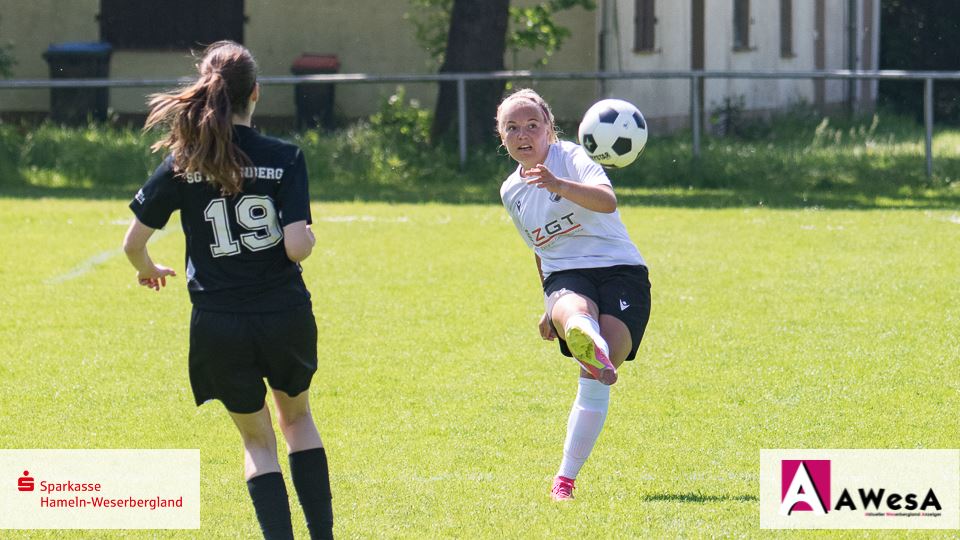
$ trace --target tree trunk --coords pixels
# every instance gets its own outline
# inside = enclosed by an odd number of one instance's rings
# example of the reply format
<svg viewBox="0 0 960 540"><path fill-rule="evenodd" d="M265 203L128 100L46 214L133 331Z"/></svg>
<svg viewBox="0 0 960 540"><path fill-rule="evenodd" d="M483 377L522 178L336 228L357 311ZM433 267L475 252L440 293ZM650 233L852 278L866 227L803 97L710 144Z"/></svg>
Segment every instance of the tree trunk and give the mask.
<svg viewBox="0 0 960 540"><path fill-rule="evenodd" d="M468 72L483 72L503 70L510 0L454 0L444 62L439 71L443 73ZM505 81L468 81L466 85L467 109L467 141L472 146L496 143L495 112L505 86ZM457 141L457 86L455 82L442 82L440 87L431 134L434 145L447 140Z"/></svg>

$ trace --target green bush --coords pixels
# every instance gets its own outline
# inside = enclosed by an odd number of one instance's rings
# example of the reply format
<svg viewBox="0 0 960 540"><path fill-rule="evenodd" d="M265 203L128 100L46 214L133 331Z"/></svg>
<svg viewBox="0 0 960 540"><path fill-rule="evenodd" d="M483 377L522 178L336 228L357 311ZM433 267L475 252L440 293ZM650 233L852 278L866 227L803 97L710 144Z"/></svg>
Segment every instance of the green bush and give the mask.
<svg viewBox="0 0 960 540"><path fill-rule="evenodd" d="M461 172L456 148L449 144L432 145L429 139L431 113L412 100L407 100L402 87L396 93L381 102L378 112L368 120L331 134L310 131L295 137L295 142L303 148L307 159L313 192L317 197L334 200L381 199L397 201L412 201L449 200L461 202L476 202L496 200L502 169L509 168L509 163L502 157L476 152L470 155L468 166Z"/></svg>
<svg viewBox="0 0 960 540"><path fill-rule="evenodd" d="M72 128L46 123L26 133L20 153L20 168L29 176L34 177L36 183L67 187L123 187L139 185L159 162L159 158L148 150L155 136L141 134L138 130L95 125L79 128Z"/></svg>
<svg viewBox="0 0 960 540"><path fill-rule="evenodd" d="M0 186L5 186L18 185L22 183L22 176L20 172L20 158L19 154L23 139L19 132L12 126L4 124L0 124Z"/></svg>
<svg viewBox="0 0 960 540"><path fill-rule="evenodd" d="M624 169L608 171L624 203L650 202L637 194L643 191L725 193L724 198L668 197L670 204L730 204L833 205L920 204L943 207L960 205L960 132L939 129L935 142L934 176L925 175L922 127L910 119L884 112L863 118L822 118L809 105L799 104L774 119L731 120L736 136L704 136L700 159L693 159L690 132L661 135L654 132L638 162ZM381 102L376 115L335 132L309 131L289 136L306 154L313 198L320 200L375 200L399 202L497 203L501 180L516 166L503 149L471 151L465 168L461 169L455 140L433 145L428 138L431 114L399 90ZM25 185L47 190L65 188L113 196L131 194L160 162L161 156L148 150L159 135L128 128L93 125L82 128L69 128L46 124L30 129L0 124L0 187Z"/></svg>

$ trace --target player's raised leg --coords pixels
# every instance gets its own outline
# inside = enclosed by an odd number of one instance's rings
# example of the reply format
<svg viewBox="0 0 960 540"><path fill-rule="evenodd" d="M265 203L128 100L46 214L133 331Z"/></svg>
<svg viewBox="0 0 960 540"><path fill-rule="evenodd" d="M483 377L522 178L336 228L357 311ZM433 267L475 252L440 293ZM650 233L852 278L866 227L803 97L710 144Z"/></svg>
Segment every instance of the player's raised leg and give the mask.
<svg viewBox="0 0 960 540"><path fill-rule="evenodd" d="M272 426L269 410L265 404L258 412L246 414L230 412L231 417L239 430L242 438L245 457L245 476L248 488L264 538L268 540L293 539L292 525L287 492L277 458L276 438Z"/></svg>
<svg viewBox="0 0 960 540"><path fill-rule="evenodd" d="M608 344L601 334L598 319L598 308L592 300L586 297L572 292L560 295L550 307L550 316L561 338L565 340L572 355L589 375L589 377L597 380L606 385L614 384L617 379L616 368L610 360Z"/></svg>
<svg viewBox="0 0 960 540"><path fill-rule="evenodd" d="M559 297L549 308L554 323L571 352L581 365L577 395L568 418L567 434L564 443L562 460L551 491L551 496L558 501L573 499L573 493L576 476L588 457L600 434L609 408L609 385L600 382L600 378L605 376L607 380L616 380L616 370L612 367L596 361L600 358L607 358L608 345L599 332L599 325L596 321L599 310L593 301L583 296L570 292Z"/></svg>
<svg viewBox="0 0 960 540"><path fill-rule="evenodd" d="M310 534L312 540L332 538L333 517L328 463L326 454L318 431L310 410L308 392L304 391L293 397L282 391L274 389L273 393L277 408L278 423L288 445L290 470L296 492L305 516Z"/></svg>

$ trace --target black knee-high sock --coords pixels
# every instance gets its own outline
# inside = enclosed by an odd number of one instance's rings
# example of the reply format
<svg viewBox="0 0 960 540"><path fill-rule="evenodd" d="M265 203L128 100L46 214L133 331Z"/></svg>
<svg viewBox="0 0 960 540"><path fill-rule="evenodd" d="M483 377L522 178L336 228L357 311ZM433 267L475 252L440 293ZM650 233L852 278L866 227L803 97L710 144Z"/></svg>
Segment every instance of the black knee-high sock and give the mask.
<svg viewBox="0 0 960 540"><path fill-rule="evenodd" d="M289 457L290 471L295 488L307 522L307 526L312 540L327 539L332 538L333 517L328 465L325 451L323 447L291 453Z"/></svg>
<svg viewBox="0 0 960 540"><path fill-rule="evenodd" d="M293 536L288 496L282 475L278 471L257 476L247 481L248 490L251 497L260 526L264 536L265 540L293 540Z"/></svg>

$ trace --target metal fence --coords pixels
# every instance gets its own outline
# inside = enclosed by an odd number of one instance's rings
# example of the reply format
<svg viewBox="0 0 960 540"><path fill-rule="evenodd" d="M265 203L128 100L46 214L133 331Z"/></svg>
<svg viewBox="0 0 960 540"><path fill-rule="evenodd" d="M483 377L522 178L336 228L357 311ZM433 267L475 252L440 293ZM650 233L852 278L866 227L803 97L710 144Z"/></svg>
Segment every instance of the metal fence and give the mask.
<svg viewBox="0 0 960 540"><path fill-rule="evenodd" d="M458 145L461 167L467 160L466 114L467 106L466 83L470 81L491 80L633 80L656 79L688 79L690 87L690 110L693 158L699 157L701 153L703 114L700 105L700 82L709 79L791 79L888 80L920 80L924 82L923 100L925 135L926 174L931 176L933 167L932 140L934 119L933 114L934 80L960 80L960 72L879 70L875 71L830 70L814 71L741 71L695 70L689 71L573 72L504 71L476 73L408 74L373 75L369 74L333 74L290 76L265 76L258 79L263 85L292 85L302 83L333 83L337 84L455 82L457 87L458 105ZM0 89L53 88L117 88L173 86L192 81L188 78L173 79L72 79L0 80Z"/></svg>

